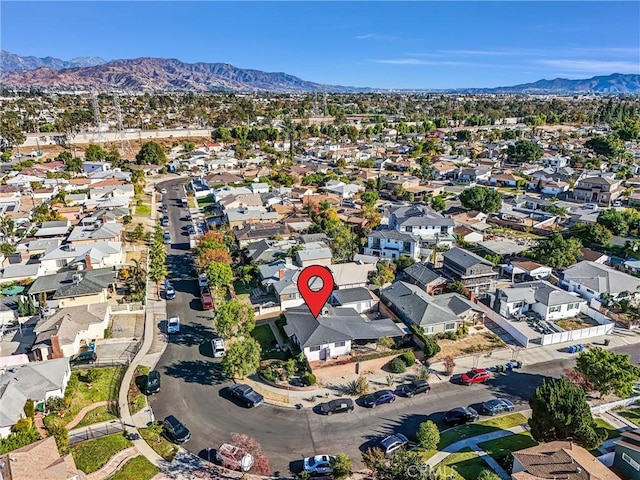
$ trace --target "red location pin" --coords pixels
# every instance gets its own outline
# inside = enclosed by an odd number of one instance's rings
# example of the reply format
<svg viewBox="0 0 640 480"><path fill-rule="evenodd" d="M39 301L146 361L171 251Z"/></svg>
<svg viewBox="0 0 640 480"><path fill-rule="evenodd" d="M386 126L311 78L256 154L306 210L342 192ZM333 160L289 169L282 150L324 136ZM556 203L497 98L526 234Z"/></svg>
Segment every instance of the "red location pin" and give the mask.
<svg viewBox="0 0 640 480"><path fill-rule="evenodd" d="M332 292L335 284L332 273L327 267L318 265L312 265L303 269L298 276L297 285L299 291L313 316L317 318ZM322 282L322 286L319 290L313 289L315 283L320 283L314 278L319 277Z"/></svg>

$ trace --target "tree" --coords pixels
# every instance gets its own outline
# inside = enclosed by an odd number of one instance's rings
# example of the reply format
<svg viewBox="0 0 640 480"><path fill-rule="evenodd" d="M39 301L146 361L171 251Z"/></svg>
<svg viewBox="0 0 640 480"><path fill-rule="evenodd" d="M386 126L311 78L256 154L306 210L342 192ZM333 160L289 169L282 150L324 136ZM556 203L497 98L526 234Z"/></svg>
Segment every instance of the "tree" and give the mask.
<svg viewBox="0 0 640 480"><path fill-rule="evenodd" d="M78 157L74 157L64 161L66 171L74 173L80 173L82 172L83 164L82 159Z"/></svg>
<svg viewBox="0 0 640 480"><path fill-rule="evenodd" d="M254 459L254 463L252 467L252 474L262 476L270 475L271 469L268 458L262 449L260 444L254 439L244 434L231 433L231 443L239 448L242 452L251 454Z"/></svg>
<svg viewBox="0 0 640 480"><path fill-rule="evenodd" d="M250 337L235 342L228 347L222 362L222 368L225 374L233 378L243 378L256 372L260 365L261 353L261 348L258 342L254 339Z"/></svg>
<svg viewBox="0 0 640 480"><path fill-rule="evenodd" d="M102 161L106 158L107 154L106 150L105 150L99 145L93 144L89 144L85 150L85 157L86 161L93 162Z"/></svg>
<svg viewBox="0 0 640 480"><path fill-rule="evenodd" d="M430 205L432 209L438 212L443 210L446 206L446 204L444 198L439 195L438 196L434 196L431 200Z"/></svg>
<svg viewBox="0 0 640 480"><path fill-rule="evenodd" d="M233 278L233 272L230 265L224 263L212 262L207 266L205 271L209 284L219 288L230 284Z"/></svg>
<svg viewBox="0 0 640 480"><path fill-rule="evenodd" d="M221 304L216 313L214 320L218 334L223 338L242 337L250 334L255 327L254 311L251 305L233 299Z"/></svg>
<svg viewBox="0 0 640 480"><path fill-rule="evenodd" d="M598 214L597 223L609 229L614 235L625 236L628 234L629 228L628 215L613 208L611 209L603 210Z"/></svg>
<svg viewBox="0 0 640 480"><path fill-rule="evenodd" d="M550 238L540 241L537 247L533 248L533 254L534 258L554 268L560 268L567 267L576 263L581 254L580 249L582 245L579 239L573 238L565 239L562 235L557 233Z"/></svg>
<svg viewBox="0 0 640 480"><path fill-rule="evenodd" d="M467 290L467 288L465 284L462 280L455 280L450 283L449 283L448 287L449 291L455 293L464 294Z"/></svg>
<svg viewBox="0 0 640 480"><path fill-rule="evenodd" d="M3 149L21 145L26 141L26 136L21 127L19 118L17 112L10 112L6 110L0 116L0 136L6 141L6 145L4 142L0 143Z"/></svg>
<svg viewBox="0 0 640 480"><path fill-rule="evenodd" d="M528 422L531 429L531 434L537 441L542 442L571 439L587 449L597 448L602 441L595 429L596 425L592 415L583 390L564 379L545 381L541 386L537 387L529 402L532 412L531 417Z"/></svg>
<svg viewBox="0 0 640 480"><path fill-rule="evenodd" d="M152 435L155 439L156 443L160 443L162 439L161 435L163 434L164 428L162 423L158 421L154 421L149 425L148 429Z"/></svg>
<svg viewBox="0 0 640 480"><path fill-rule="evenodd" d="M63 424L53 423L47 427L49 434L55 437L57 447L60 452L65 452L68 446L69 439L68 430Z"/></svg>
<svg viewBox="0 0 640 480"><path fill-rule="evenodd" d="M395 342L394 341L391 337L382 337L377 340L376 345L376 349L380 348L383 352L389 349L394 346Z"/></svg>
<svg viewBox="0 0 640 480"><path fill-rule="evenodd" d="M360 199L363 205L367 207L374 207L379 198L377 192L369 190L364 192L360 195Z"/></svg>
<svg viewBox="0 0 640 480"><path fill-rule="evenodd" d="M371 448L362 453L362 459L367 468L373 472L373 477L377 480L441 480L441 476L424 464L421 454L415 451L408 451L404 449L397 450L387 457L380 448Z"/></svg>
<svg viewBox="0 0 640 480"><path fill-rule="evenodd" d="M195 146L196 146L194 142L185 142L183 145L185 152L191 152L195 150Z"/></svg>
<svg viewBox="0 0 640 480"><path fill-rule="evenodd" d="M350 457L344 453L339 453L330 460L332 471L332 478L339 480L343 480L347 478L351 473L352 463Z"/></svg>
<svg viewBox="0 0 640 480"><path fill-rule="evenodd" d="M460 195L460 200L463 206L466 208L487 213L493 213L499 211L502 206L502 194L498 191L487 187L475 186L463 191Z"/></svg>
<svg viewBox="0 0 640 480"><path fill-rule="evenodd" d="M507 152L510 158L519 162L523 162L534 163L542 157L543 152L540 146L534 141L523 139L516 142L515 146L509 146Z"/></svg>
<svg viewBox="0 0 640 480"><path fill-rule="evenodd" d="M617 354L599 347L595 347L587 351L581 352L576 363L576 371L582 373L587 381L593 385L594 389L603 396L614 393L621 398L627 398L632 394L634 384L640 376L640 368L630 363L630 355Z"/></svg>
<svg viewBox="0 0 640 480"><path fill-rule="evenodd" d="M583 245L590 245L594 244L599 245L607 245L613 234L603 225L596 223L575 223L569 229L569 236L581 240Z"/></svg>
<svg viewBox="0 0 640 480"><path fill-rule="evenodd" d="M425 421L420 424L416 433L417 440L422 448L431 450L436 449L438 444L440 440L439 429L433 421Z"/></svg>
<svg viewBox="0 0 640 480"><path fill-rule="evenodd" d="M585 142L585 146L593 151L599 155L602 155L608 157L615 157L618 152L618 148L617 144L616 139L612 137L597 136L592 138Z"/></svg>
<svg viewBox="0 0 640 480"><path fill-rule="evenodd" d="M438 343L435 337L431 336L427 336L425 339L423 351L426 359L430 359L436 355L442 350Z"/></svg>
<svg viewBox="0 0 640 480"><path fill-rule="evenodd" d="M27 418L33 419L35 415L35 405L33 400L29 399L27 399L23 408L25 414Z"/></svg>
<svg viewBox="0 0 640 480"><path fill-rule="evenodd" d="M167 162L168 159L164 150L158 143L151 141L143 144L142 147L136 156L137 163L142 165L146 164L163 165Z"/></svg>
<svg viewBox="0 0 640 480"><path fill-rule="evenodd" d="M16 249L15 245L8 243L4 243L0 244L0 253L6 257L7 257L12 254L16 251Z"/></svg>
<svg viewBox="0 0 640 480"><path fill-rule="evenodd" d="M487 469L483 469L480 473L477 478L477 480L501 480L502 477L501 477L492 471Z"/></svg>

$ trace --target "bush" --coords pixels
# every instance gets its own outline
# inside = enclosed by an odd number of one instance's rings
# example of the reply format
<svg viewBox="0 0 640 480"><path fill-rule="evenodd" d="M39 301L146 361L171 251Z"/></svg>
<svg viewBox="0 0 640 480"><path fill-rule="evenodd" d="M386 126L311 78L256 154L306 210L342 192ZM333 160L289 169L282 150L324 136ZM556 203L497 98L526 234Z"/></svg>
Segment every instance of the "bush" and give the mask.
<svg viewBox="0 0 640 480"><path fill-rule="evenodd" d="M430 376L430 372L428 368L422 367L415 376L416 381L417 380L427 380Z"/></svg>
<svg viewBox="0 0 640 480"><path fill-rule="evenodd" d="M50 397L46 402L46 408L50 411L56 413L63 410L66 407L65 402L63 398L61 397Z"/></svg>
<svg viewBox="0 0 640 480"><path fill-rule="evenodd" d="M351 381L346 384L345 390L348 395L358 396L365 395L369 392L369 383L365 376L360 375L358 380Z"/></svg>
<svg viewBox="0 0 640 480"><path fill-rule="evenodd" d="M24 412L27 418L32 419L34 418L35 414L35 408L34 401L28 398L24 406Z"/></svg>
<svg viewBox="0 0 640 480"><path fill-rule="evenodd" d="M271 367L267 367L260 371L260 375L264 378L270 381L276 381L277 378L276 375Z"/></svg>
<svg viewBox="0 0 640 480"><path fill-rule="evenodd" d="M404 373L406 370L406 366L402 358L399 357L392 360L389 365L389 370L393 373Z"/></svg>
<svg viewBox="0 0 640 480"><path fill-rule="evenodd" d="M101 373L100 369L96 368L95 368L88 370L86 377L89 383L95 383L101 377Z"/></svg>
<svg viewBox="0 0 640 480"><path fill-rule="evenodd" d="M59 451L63 452L67 450L69 439L68 431L66 426L54 423L48 427L48 430L51 435L55 437L56 443Z"/></svg>
<svg viewBox="0 0 640 480"><path fill-rule="evenodd" d="M454 368L456 364L452 356L448 355L449 356L446 356L443 362L444 368L444 374L448 376L452 376Z"/></svg>
<svg viewBox="0 0 640 480"><path fill-rule="evenodd" d="M400 357L403 361L407 367L410 367L416 364L416 359L415 355L413 351L410 351L406 352Z"/></svg>
<svg viewBox="0 0 640 480"><path fill-rule="evenodd" d="M301 376L300 378L304 386L311 386L316 384L316 377L313 373L309 372L304 372Z"/></svg>
<svg viewBox="0 0 640 480"><path fill-rule="evenodd" d="M445 331L444 337L449 340L457 340L458 338L458 334L454 331L447 331L446 333Z"/></svg>
<svg viewBox="0 0 640 480"><path fill-rule="evenodd" d="M427 359L431 358L438 354L442 350L434 336L430 336L425 338L424 354Z"/></svg>
<svg viewBox="0 0 640 480"><path fill-rule="evenodd" d="M436 449L440 439L439 429L433 421L425 421L420 424L417 431L416 436L418 441L421 445L422 448L429 449Z"/></svg>

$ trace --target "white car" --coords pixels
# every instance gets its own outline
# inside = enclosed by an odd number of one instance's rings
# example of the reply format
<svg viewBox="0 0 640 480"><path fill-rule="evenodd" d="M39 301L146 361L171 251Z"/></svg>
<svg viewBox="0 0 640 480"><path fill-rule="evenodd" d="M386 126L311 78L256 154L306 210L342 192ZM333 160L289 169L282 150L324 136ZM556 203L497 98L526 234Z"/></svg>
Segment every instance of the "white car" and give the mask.
<svg viewBox="0 0 640 480"><path fill-rule="evenodd" d="M212 350L214 358L219 358L224 357L225 353L225 344L224 339L218 337L211 339L212 349Z"/></svg>
<svg viewBox="0 0 640 480"><path fill-rule="evenodd" d="M408 444L408 439L403 434L397 433L387 437L380 442L379 446L386 456L401 448Z"/></svg>
<svg viewBox="0 0 640 480"><path fill-rule="evenodd" d="M167 189L166 188L162 188L160 191L161 194L165 194L167 193Z"/></svg>
<svg viewBox="0 0 640 480"><path fill-rule="evenodd" d="M179 333L180 329L180 322L179 317L175 316L177 317L172 317L168 319L167 324L167 332L168 334L175 333Z"/></svg>
<svg viewBox="0 0 640 480"><path fill-rule="evenodd" d="M332 470L331 461L334 457L329 455L316 455L314 456L305 458L303 463L304 465L304 471L310 474L322 475L327 474L331 474Z"/></svg>
<svg viewBox="0 0 640 480"><path fill-rule="evenodd" d="M208 282L206 274L200 274L198 277L198 281L200 289L207 288L208 286Z"/></svg>

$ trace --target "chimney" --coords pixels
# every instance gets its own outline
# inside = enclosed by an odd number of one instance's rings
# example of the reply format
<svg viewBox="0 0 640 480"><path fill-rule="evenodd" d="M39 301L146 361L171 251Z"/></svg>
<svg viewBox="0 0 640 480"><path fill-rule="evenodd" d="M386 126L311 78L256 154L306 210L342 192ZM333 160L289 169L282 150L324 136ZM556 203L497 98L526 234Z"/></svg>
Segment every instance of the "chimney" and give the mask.
<svg viewBox="0 0 640 480"><path fill-rule="evenodd" d="M285 278L286 270L286 269L281 268L278 272L278 278L281 280Z"/></svg>
<svg viewBox="0 0 640 480"><path fill-rule="evenodd" d="M85 262L86 270L92 270L91 256L88 254L86 255L85 256Z"/></svg>
<svg viewBox="0 0 640 480"><path fill-rule="evenodd" d="M103 225L105 223L107 223L107 217L108 216L104 215L102 217L102 221Z"/></svg>
<svg viewBox="0 0 640 480"><path fill-rule="evenodd" d="M51 359L62 358L64 357L64 355L61 348L59 339L58 334L56 334L51 336Z"/></svg>

